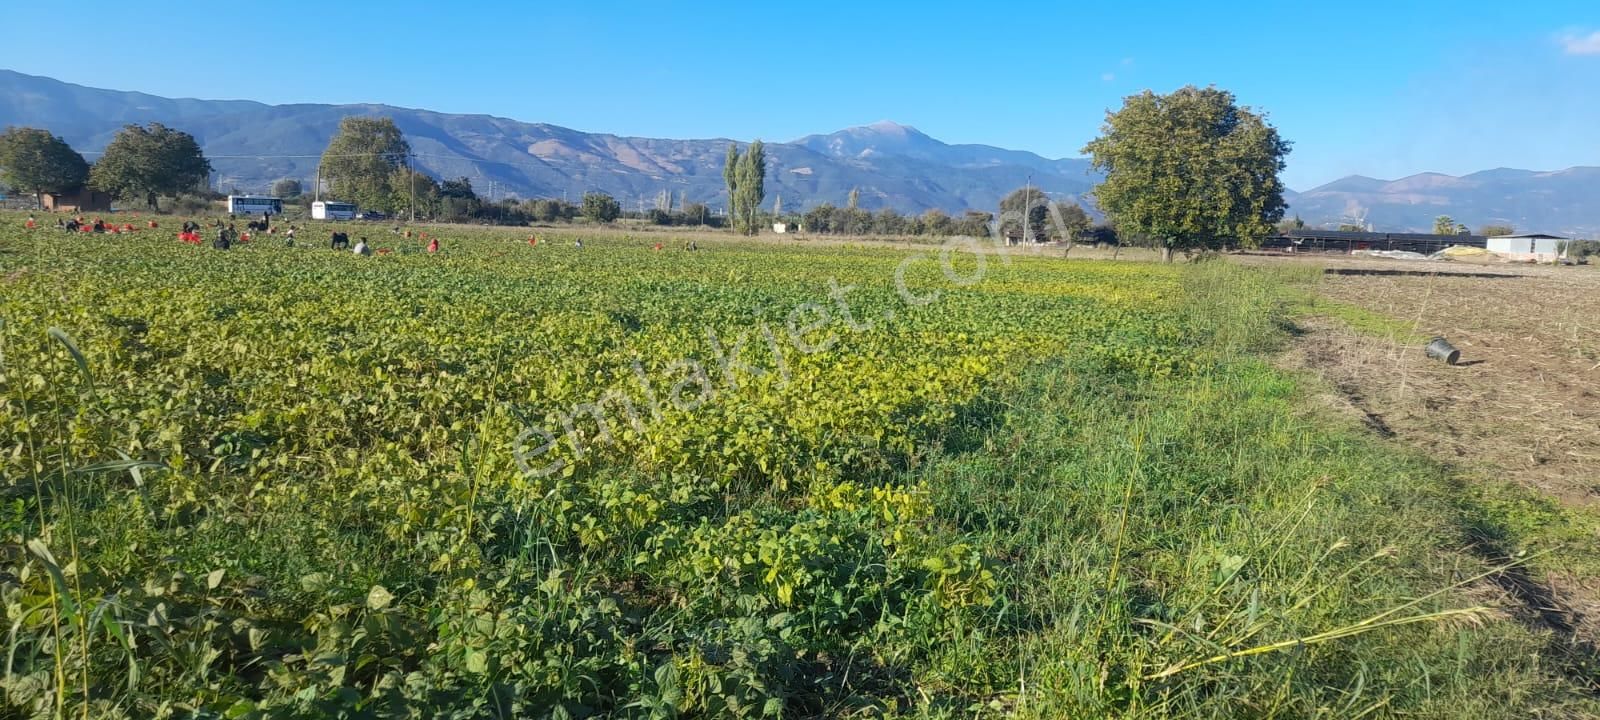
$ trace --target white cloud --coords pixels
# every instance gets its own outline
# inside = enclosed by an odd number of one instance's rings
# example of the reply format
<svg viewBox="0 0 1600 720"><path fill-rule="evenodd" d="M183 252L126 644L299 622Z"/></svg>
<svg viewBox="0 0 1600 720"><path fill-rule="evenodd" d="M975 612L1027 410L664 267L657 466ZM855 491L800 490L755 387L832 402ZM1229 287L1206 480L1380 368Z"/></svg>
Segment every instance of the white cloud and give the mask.
<svg viewBox="0 0 1600 720"><path fill-rule="evenodd" d="M1101 75L1102 81L1106 82L1110 82L1114 81L1116 77L1115 73L1107 72Z"/></svg>
<svg viewBox="0 0 1600 720"><path fill-rule="evenodd" d="M1569 55L1600 55L1600 30L1586 34L1576 33L1565 33L1559 39L1565 53Z"/></svg>

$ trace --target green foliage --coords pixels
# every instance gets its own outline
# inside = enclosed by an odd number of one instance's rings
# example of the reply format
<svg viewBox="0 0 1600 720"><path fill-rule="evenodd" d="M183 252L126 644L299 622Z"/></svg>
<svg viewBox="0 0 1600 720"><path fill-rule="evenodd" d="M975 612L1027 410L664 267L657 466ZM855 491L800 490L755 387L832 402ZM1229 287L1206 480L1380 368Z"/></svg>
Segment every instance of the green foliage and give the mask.
<svg viewBox="0 0 1600 720"><path fill-rule="evenodd" d="M391 193L387 202L373 206L394 214L402 214L410 212L415 204L416 215L420 218L434 217L440 213L440 186L435 180L426 174L403 167L394 171L387 183Z"/></svg>
<svg viewBox="0 0 1600 720"><path fill-rule="evenodd" d="M1432 232L1437 235L1452 235L1456 234L1456 229L1458 225L1454 219L1447 215L1437 216L1434 222Z"/></svg>
<svg viewBox="0 0 1600 720"><path fill-rule="evenodd" d="M439 193L442 197L465 200L476 200L477 198L470 179L464 176L453 180L445 180L440 184Z"/></svg>
<svg viewBox="0 0 1600 720"><path fill-rule="evenodd" d="M724 168L724 176L730 199L729 211L735 230L745 235L754 235L758 232L760 219L760 205L764 199L764 186L766 167L764 144L759 139L752 142L743 154L739 153L735 145L730 145Z"/></svg>
<svg viewBox="0 0 1600 720"><path fill-rule="evenodd" d="M1202 89L1189 86L1164 96L1148 91L1125 99L1122 109L1108 113L1101 135L1083 149L1106 178L1094 191L1098 204L1121 231L1151 237L1168 259L1173 250L1220 249L1229 244L1252 245L1271 232L1284 213L1283 186L1278 176L1290 147L1262 115L1237 105L1232 93L1212 87Z"/></svg>
<svg viewBox="0 0 1600 720"><path fill-rule="evenodd" d="M80 188L88 181L89 169L87 162L62 139L39 128L13 127L0 134L0 181L17 190L34 193L36 198L43 193L71 192Z"/></svg>
<svg viewBox="0 0 1600 720"><path fill-rule="evenodd" d="M1093 222L1088 213L1080 206L1074 203L1058 202L1052 202L1050 206L1050 223L1053 239L1069 242L1075 242L1089 232Z"/></svg>
<svg viewBox="0 0 1600 720"><path fill-rule="evenodd" d="M404 181L408 176L400 171L408 165L410 147L403 134L391 118L348 116L341 121L338 131L330 141L321 159L321 174L329 184L329 196L340 201L357 203L360 207L393 212L405 206L407 201L397 205L397 199L402 195L409 197Z"/></svg>
<svg viewBox="0 0 1600 720"><path fill-rule="evenodd" d="M429 256L418 240L376 239L395 252L364 259L315 247L251 241L223 254L143 231L106 243L69 243L5 217L0 241L28 271L0 284L0 535L9 549L0 589L10 630L0 715L26 717L1050 717L1393 717L1583 717L1598 709L1542 635L1474 607L1482 589L1436 594L1485 568L1460 550L1463 526L1545 523L1549 509L1499 502L1492 516L1465 515L1442 472L1311 408L1295 381L1252 355L1271 346L1286 303L1282 277L1223 263L1176 267L1016 257L984 266L960 252L950 269L978 283L953 284L933 252L723 242L711 252L652 252L630 237L524 243L525 231L433 225L445 248ZM553 428L561 472L520 472L517 440L530 426ZM692 409L667 401L698 357L714 396ZM794 308L830 309L807 348L789 337ZM610 439L580 407L606 396ZM1362 620L1397 607L1410 624L1377 627ZM897 285L928 298L908 306Z"/></svg>
<svg viewBox="0 0 1600 720"><path fill-rule="evenodd" d="M91 170L90 185L124 200L143 199L151 210L157 208L157 197L164 195L172 196L199 189L212 169L194 138L187 133L152 122L148 126L128 125L118 133Z"/></svg>
<svg viewBox="0 0 1600 720"><path fill-rule="evenodd" d="M1516 231L1513 225L1499 224L1491 224L1483 226L1479 229L1478 234L1487 237L1505 236L1515 234Z"/></svg>
<svg viewBox="0 0 1600 720"><path fill-rule="evenodd" d="M605 193L593 192L585 194L581 208L581 213L583 217L594 223L611 223L621 216L621 208L617 200Z"/></svg>

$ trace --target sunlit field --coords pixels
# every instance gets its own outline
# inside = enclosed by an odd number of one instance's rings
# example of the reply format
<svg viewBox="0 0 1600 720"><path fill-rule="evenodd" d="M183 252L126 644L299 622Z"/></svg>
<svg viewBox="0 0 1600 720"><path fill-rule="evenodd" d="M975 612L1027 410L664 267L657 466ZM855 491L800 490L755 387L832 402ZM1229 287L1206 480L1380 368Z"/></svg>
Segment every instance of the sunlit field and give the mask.
<svg viewBox="0 0 1600 720"><path fill-rule="evenodd" d="M1585 687L1594 677L1481 592L1497 562L1463 550L1483 521L1459 505L1443 470L1307 403L1308 381L1273 366L1286 298L1310 273L1207 263L1164 265L1011 254L985 241L905 249L680 239L451 227L344 226L375 248L371 257L328 249L329 225L303 223L293 246L268 233L225 251L178 242L176 218L124 235L68 234L0 214L0 531L4 545L5 717L450 718L503 717L1580 717L1600 711Z"/></svg>

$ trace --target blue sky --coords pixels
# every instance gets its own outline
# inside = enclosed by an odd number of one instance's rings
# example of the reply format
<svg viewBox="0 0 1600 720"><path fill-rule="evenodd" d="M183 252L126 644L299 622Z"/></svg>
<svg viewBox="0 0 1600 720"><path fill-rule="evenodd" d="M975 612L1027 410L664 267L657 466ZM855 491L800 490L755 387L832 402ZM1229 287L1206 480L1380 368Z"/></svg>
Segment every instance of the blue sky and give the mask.
<svg viewBox="0 0 1600 720"><path fill-rule="evenodd" d="M1164 92L1186 84L1217 84L1264 111L1295 146L1285 180L1301 190L1351 173L1394 178L1425 170L1457 174L1503 166L1542 170L1600 164L1600 2L1571 0L1419 2L1230 3L818 2L794 5L723 2L450 3L394 1L219 3L204 6L82 0L68 14L48 3L17 3L6 11L9 29L0 50L0 67L87 85L181 97L245 98L271 102L378 102L452 112L474 112L628 135L784 140L884 119L910 124L946 142L986 143L1059 157L1073 155L1095 134L1106 110L1145 88Z"/></svg>

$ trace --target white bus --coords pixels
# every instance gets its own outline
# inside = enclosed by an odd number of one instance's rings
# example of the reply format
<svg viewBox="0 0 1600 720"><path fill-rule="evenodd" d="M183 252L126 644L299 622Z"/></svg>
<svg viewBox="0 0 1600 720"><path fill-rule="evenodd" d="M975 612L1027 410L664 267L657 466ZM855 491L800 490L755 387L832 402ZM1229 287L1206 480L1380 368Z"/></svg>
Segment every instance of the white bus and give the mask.
<svg viewBox="0 0 1600 720"><path fill-rule="evenodd" d="M267 213L274 215L282 215L282 201L278 198L259 196L241 196L229 195L227 199L227 209L230 214L241 214L245 215Z"/></svg>
<svg viewBox="0 0 1600 720"><path fill-rule="evenodd" d="M316 201L312 205L312 218L320 220L354 220L357 213L357 206L353 203Z"/></svg>

